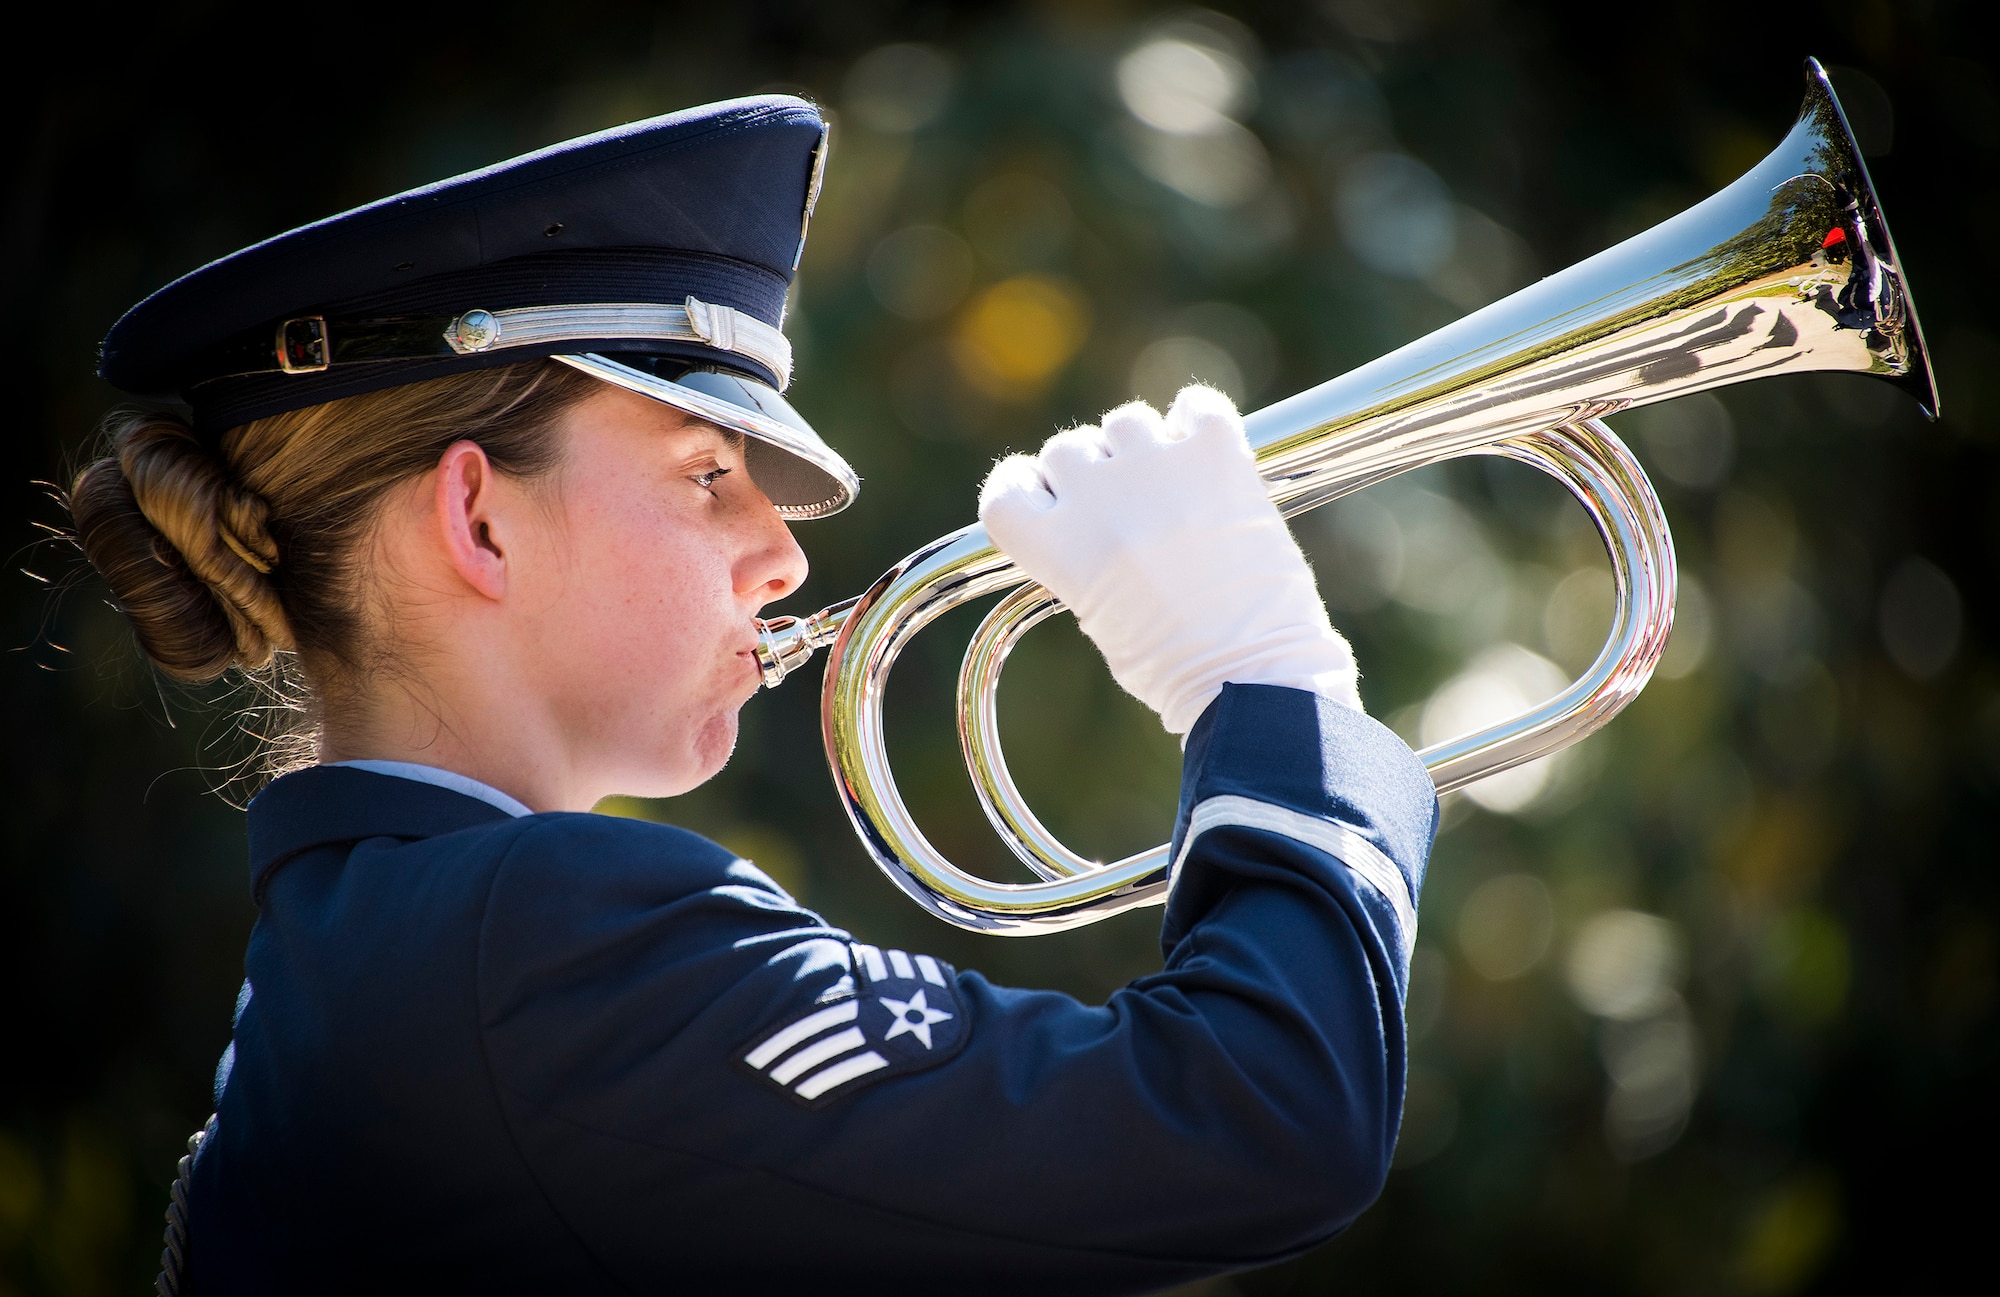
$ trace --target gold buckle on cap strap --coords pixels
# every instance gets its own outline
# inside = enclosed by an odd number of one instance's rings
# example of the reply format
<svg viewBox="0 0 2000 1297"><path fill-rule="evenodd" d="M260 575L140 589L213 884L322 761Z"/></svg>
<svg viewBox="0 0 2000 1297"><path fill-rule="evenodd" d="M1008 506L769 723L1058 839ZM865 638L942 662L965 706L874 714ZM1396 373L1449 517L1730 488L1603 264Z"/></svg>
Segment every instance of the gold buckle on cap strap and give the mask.
<svg viewBox="0 0 2000 1297"><path fill-rule="evenodd" d="M309 316L285 320L277 328L275 350L279 368L288 374L318 373L329 368L331 362L327 323L323 316Z"/></svg>
<svg viewBox="0 0 2000 1297"><path fill-rule="evenodd" d="M776 374L781 389L790 383L792 346L781 331L729 306L704 302L690 295L684 305L648 304L589 304L517 308L497 311L470 310L453 319L444 332L444 341L460 355L564 341L618 339L696 342L743 356L764 366Z"/></svg>

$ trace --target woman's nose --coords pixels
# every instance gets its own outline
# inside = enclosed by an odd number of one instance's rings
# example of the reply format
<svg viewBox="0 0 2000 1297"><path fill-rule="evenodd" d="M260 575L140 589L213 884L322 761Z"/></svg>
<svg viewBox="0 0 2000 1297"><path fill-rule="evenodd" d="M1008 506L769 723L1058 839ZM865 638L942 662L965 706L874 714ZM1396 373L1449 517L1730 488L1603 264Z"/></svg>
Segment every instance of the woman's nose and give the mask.
<svg viewBox="0 0 2000 1297"><path fill-rule="evenodd" d="M738 594L755 601L759 606L782 599L802 585L808 572L808 561L786 523L773 506L759 494L759 499L750 511L753 517L751 541L737 567L735 585Z"/></svg>

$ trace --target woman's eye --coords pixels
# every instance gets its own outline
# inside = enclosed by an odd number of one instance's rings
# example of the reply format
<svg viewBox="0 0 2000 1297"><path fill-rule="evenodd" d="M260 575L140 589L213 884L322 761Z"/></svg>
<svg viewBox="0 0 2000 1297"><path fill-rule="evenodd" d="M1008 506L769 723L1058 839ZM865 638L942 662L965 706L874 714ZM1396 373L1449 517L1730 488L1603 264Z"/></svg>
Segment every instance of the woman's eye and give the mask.
<svg viewBox="0 0 2000 1297"><path fill-rule="evenodd" d="M728 468L718 468L695 476L693 480L704 489L711 489L715 483L732 471Z"/></svg>

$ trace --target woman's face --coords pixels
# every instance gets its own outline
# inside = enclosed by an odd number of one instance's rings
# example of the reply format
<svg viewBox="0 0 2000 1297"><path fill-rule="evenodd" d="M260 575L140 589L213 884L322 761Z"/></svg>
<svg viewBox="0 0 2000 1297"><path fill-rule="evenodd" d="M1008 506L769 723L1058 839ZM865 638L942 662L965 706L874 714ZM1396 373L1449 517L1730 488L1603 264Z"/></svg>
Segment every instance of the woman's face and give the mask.
<svg viewBox="0 0 2000 1297"><path fill-rule="evenodd" d="M534 560L517 567L527 643L522 660L533 690L562 728L577 771L603 791L665 797L687 791L719 771L737 739L737 711L760 686L754 619L765 605L792 592L805 578L808 564L788 528L746 470L741 439L656 402L609 386L567 414L567 453L547 502L547 527L531 543Z"/></svg>

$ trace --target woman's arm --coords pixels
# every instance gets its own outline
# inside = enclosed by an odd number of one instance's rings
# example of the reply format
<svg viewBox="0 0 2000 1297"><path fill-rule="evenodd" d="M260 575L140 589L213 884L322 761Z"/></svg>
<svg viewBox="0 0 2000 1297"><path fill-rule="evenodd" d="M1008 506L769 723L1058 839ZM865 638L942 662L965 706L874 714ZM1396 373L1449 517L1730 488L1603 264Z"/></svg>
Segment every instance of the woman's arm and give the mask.
<svg viewBox="0 0 2000 1297"><path fill-rule="evenodd" d="M892 1290L1133 1292L1285 1256L1338 1232L1378 1194L1400 1118L1408 923L1434 825L1435 800L1423 769L1395 736L1355 711L1295 689L1231 685L1210 709L1189 742L1164 968L1092 1007L1060 994L1003 988L923 959L850 942L744 869L708 890L684 891L695 840L667 829L590 817L557 817L524 834L497 879L484 929L481 989L487 1056L516 1141L553 1209L611 1272L640 1287L663 1276L779 1275L807 1283L879 1281ZM807 1097L800 1084L872 1053L885 1061Z"/></svg>

